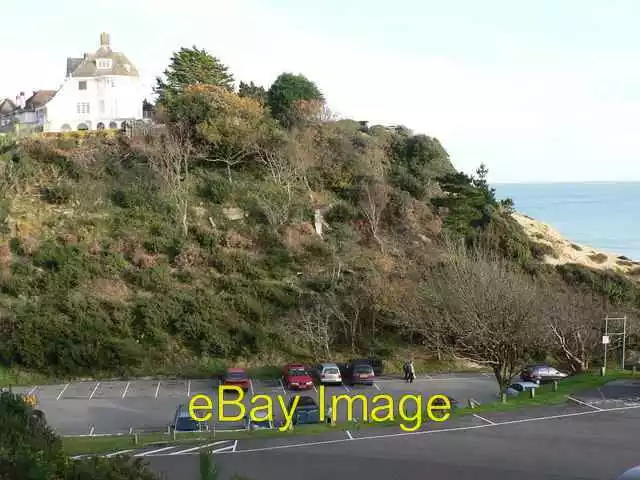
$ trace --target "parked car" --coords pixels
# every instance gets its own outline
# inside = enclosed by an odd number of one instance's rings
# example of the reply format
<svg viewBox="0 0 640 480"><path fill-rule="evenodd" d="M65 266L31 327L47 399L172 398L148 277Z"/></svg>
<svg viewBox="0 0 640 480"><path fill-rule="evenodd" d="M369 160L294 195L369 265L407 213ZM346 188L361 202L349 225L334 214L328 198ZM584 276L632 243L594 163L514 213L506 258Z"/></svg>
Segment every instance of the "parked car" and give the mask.
<svg viewBox="0 0 640 480"><path fill-rule="evenodd" d="M250 389L251 380L243 368L228 368L221 380L221 385L230 385L237 386L241 388L246 392Z"/></svg>
<svg viewBox="0 0 640 480"><path fill-rule="evenodd" d="M521 374L521 378L523 381L543 383L547 383L556 380L560 380L568 377L568 373L561 372L554 367L544 364L536 364L534 365L527 365L523 370Z"/></svg>
<svg viewBox="0 0 640 480"><path fill-rule="evenodd" d="M320 408L312 397L306 396L301 396L299 400L293 415L292 420L293 425L314 424L321 423L320 412ZM287 409L290 411L293 405L294 397L290 399Z"/></svg>
<svg viewBox="0 0 640 480"><path fill-rule="evenodd" d="M617 480L640 480L640 465L639 465L624 472Z"/></svg>
<svg viewBox="0 0 640 480"><path fill-rule="evenodd" d="M309 374L304 365L298 364L289 364L284 367L283 383L290 389L309 389L313 387L313 379Z"/></svg>
<svg viewBox="0 0 640 480"><path fill-rule="evenodd" d="M191 417L188 406L184 404L178 406L171 425L171 429L177 432L190 432L209 431L209 424L206 422L199 422Z"/></svg>
<svg viewBox="0 0 640 480"><path fill-rule="evenodd" d="M341 374L343 382L353 385L359 384L364 385L373 385L375 377L375 373L373 368L369 363L356 362L345 365Z"/></svg>
<svg viewBox="0 0 640 480"><path fill-rule="evenodd" d="M273 419L269 419L269 413L262 411L256 411L255 414L256 420L252 419L249 412L245 417L245 426L248 430L275 429Z"/></svg>
<svg viewBox="0 0 640 480"><path fill-rule="evenodd" d="M370 365L373 368L375 376L379 376L383 375L384 371L384 365L382 360L374 357L370 357L372 358L350 359L349 362L351 364L362 363Z"/></svg>
<svg viewBox="0 0 640 480"><path fill-rule="evenodd" d="M342 384L342 377L338 365L334 363L323 363L315 366L313 373L317 380L321 384Z"/></svg>
<svg viewBox="0 0 640 480"><path fill-rule="evenodd" d="M540 384L536 382L524 381L513 382L507 389L506 392L508 396L516 396L523 392L528 392L535 389L539 388Z"/></svg>

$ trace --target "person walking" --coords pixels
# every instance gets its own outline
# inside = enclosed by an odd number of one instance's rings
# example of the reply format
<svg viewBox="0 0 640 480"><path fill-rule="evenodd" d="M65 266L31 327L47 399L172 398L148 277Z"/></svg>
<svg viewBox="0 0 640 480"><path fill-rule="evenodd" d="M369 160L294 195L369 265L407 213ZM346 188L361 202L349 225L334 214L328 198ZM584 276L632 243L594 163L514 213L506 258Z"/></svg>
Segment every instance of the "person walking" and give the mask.
<svg viewBox="0 0 640 480"><path fill-rule="evenodd" d="M403 370L405 383L409 381L409 362L407 361L405 361L403 365Z"/></svg>
<svg viewBox="0 0 640 480"><path fill-rule="evenodd" d="M414 366L413 361L410 361L409 364L409 376L408 374L409 379L409 383L413 383L414 380L416 375Z"/></svg>

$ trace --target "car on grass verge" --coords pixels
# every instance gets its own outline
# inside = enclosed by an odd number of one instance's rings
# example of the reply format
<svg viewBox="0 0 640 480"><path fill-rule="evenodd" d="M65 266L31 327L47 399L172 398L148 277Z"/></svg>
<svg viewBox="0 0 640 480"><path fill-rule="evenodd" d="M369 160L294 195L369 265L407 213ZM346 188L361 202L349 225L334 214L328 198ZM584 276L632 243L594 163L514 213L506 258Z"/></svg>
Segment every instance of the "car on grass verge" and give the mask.
<svg viewBox="0 0 640 480"><path fill-rule="evenodd" d="M356 362L345 365L341 373L342 378L344 383L352 385L360 384L361 385L373 385L375 377L375 373L373 368L369 363Z"/></svg>
<svg viewBox="0 0 640 480"><path fill-rule="evenodd" d="M516 396L523 392L528 392L535 389L539 388L540 384L536 382L524 381L517 381L510 384L505 393L509 396Z"/></svg>
<svg viewBox="0 0 640 480"><path fill-rule="evenodd" d="M171 425L171 430L178 432L194 432L207 431L209 430L209 426L207 422L199 422L191 417L188 406L184 404L178 406Z"/></svg>
<svg viewBox="0 0 640 480"><path fill-rule="evenodd" d="M320 408L314 399L308 396L300 396L293 415L292 420L293 425L315 424L322 423L320 412ZM291 412L295 396L289 400L287 409Z"/></svg>
<svg viewBox="0 0 640 480"><path fill-rule="evenodd" d="M535 364L531 365L527 365L523 370L520 377L523 381L543 383L548 383L557 380L561 380L568 377L568 374L560 371L553 367L546 364Z"/></svg>
<svg viewBox="0 0 640 480"><path fill-rule="evenodd" d="M251 380L243 368L229 368L222 377L221 382L222 385L228 385L240 387L246 393L249 389L251 384Z"/></svg>
<svg viewBox="0 0 640 480"><path fill-rule="evenodd" d="M309 374L304 366L300 364L289 364L284 367L283 384L290 389L298 389L300 390L313 388L313 379Z"/></svg>
<svg viewBox="0 0 640 480"><path fill-rule="evenodd" d="M640 480L640 465L639 465L624 472L617 480Z"/></svg>
<svg viewBox="0 0 640 480"><path fill-rule="evenodd" d="M313 370L313 374L317 379L320 384L342 384L342 377L338 365L334 363L323 363L317 365Z"/></svg>
<svg viewBox="0 0 640 480"><path fill-rule="evenodd" d="M254 415L257 419L252 419L250 414L246 415L244 420L245 424L245 428L249 430L256 430L273 429L275 428L273 420L269 418L268 412L256 411Z"/></svg>

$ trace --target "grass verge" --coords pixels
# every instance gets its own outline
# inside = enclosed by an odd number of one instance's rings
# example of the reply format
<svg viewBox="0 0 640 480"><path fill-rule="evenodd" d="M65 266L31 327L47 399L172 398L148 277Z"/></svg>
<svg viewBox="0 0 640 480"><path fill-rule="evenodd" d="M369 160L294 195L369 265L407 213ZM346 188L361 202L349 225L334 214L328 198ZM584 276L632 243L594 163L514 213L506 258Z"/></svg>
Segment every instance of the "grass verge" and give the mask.
<svg viewBox="0 0 640 480"><path fill-rule="evenodd" d="M127 435L95 437L71 437L63 438L64 449L69 455L97 453L138 448L156 444L180 444L224 440L238 440L252 438L266 438L280 436L313 435L338 430L358 430L362 428L397 426L405 420L395 419L394 421L370 423L356 423L350 422L340 423L334 426L322 424L301 426L291 431L284 432L261 430L255 431L223 432L217 431L214 438L213 432L198 434L179 434L174 442L167 433L143 434L139 435L137 444L133 444L133 437ZM613 371L604 376L593 373L575 376L558 383L558 389L554 392L552 384L540 386L533 399L525 394L509 398L508 402L504 404L498 401L473 408L460 408L453 413L451 418L478 413L506 411L519 408L561 404L566 401L568 396L595 389L614 380L634 378L640 379L640 375L632 376L631 372Z"/></svg>

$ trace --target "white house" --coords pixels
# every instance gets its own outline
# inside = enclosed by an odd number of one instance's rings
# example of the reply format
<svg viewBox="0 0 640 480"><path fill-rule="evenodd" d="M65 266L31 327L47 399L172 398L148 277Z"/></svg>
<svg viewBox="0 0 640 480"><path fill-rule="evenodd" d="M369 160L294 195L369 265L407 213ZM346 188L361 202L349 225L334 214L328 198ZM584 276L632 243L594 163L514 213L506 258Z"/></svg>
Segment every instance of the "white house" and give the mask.
<svg viewBox="0 0 640 480"><path fill-rule="evenodd" d="M68 58L66 78L64 84L46 104L38 108L43 121L43 130L51 132L78 130L93 130L105 128L121 128L124 123L143 119L143 106L144 94L138 70L123 53L115 52L111 49L109 35L103 32L100 36L100 47L94 54L85 54L83 58Z"/></svg>

